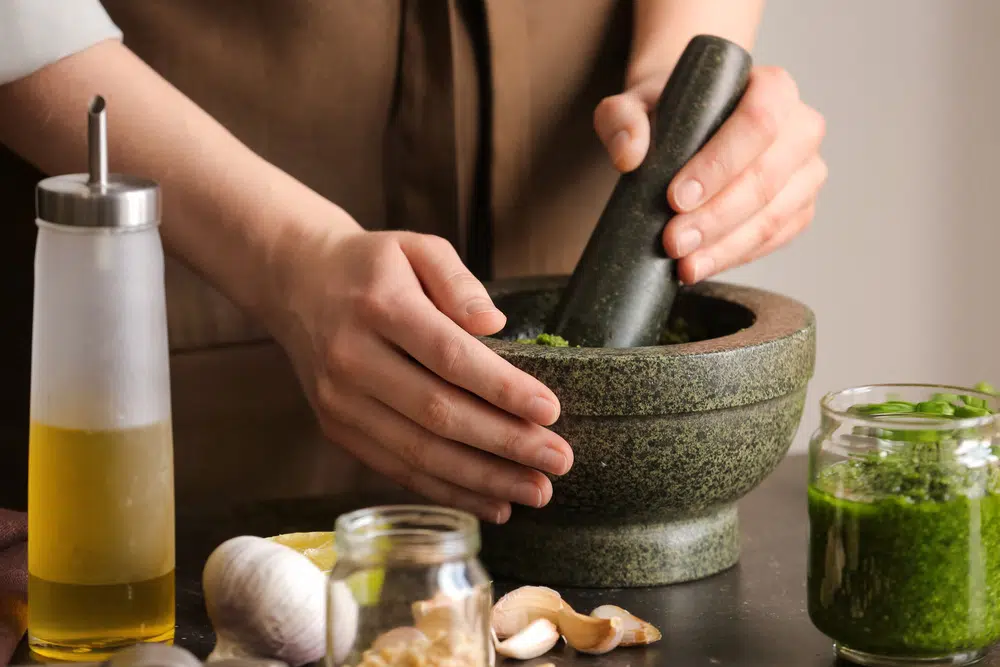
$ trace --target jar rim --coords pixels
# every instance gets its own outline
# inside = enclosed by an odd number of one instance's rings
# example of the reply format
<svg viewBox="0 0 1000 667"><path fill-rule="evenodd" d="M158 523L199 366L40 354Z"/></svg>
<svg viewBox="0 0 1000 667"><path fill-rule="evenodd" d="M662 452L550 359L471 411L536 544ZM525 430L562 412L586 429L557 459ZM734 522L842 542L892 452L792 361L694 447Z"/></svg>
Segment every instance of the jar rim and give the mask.
<svg viewBox="0 0 1000 667"><path fill-rule="evenodd" d="M335 526L335 539L338 553L349 559L359 560L380 559L394 559L393 550L397 551L400 559L429 560L445 560L476 555L480 546L479 523L475 516L464 511L438 506L412 504L375 506L352 511L337 518Z"/></svg>
<svg viewBox="0 0 1000 667"><path fill-rule="evenodd" d="M995 411L1000 409L1000 400L997 396L966 387L941 384L915 383L875 383L836 390L825 394L820 402L822 415L847 422L853 422L859 425L874 427L884 427L886 423L885 419L851 412L834 406L835 401L851 396L860 396L878 390L924 389L938 393L952 393L985 399ZM892 415L892 428L902 430L922 430L926 431L970 429L979 428L997 423L1000 413L996 412L988 415L962 418L944 417L937 419L927 417L907 418L904 413Z"/></svg>

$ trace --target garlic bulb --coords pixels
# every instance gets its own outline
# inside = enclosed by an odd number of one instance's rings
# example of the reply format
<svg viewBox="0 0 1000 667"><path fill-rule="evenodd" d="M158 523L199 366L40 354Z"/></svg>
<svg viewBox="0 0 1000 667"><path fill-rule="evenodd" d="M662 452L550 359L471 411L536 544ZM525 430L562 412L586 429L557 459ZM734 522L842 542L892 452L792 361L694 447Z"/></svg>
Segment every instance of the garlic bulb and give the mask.
<svg viewBox="0 0 1000 667"><path fill-rule="evenodd" d="M326 576L307 557L286 546L256 536L240 536L226 541L215 549L205 564L202 581L207 612L217 635L217 644L207 661L239 657L277 659L296 667L319 660L326 654ZM353 609L354 620L338 617L338 627L356 628L357 608L346 609L348 617Z"/></svg>
<svg viewBox="0 0 1000 667"><path fill-rule="evenodd" d="M339 665L345 660L353 648L357 635L359 610L357 602L347 585L344 581L333 581L329 588L326 609L331 621L327 624L327 654L328 664Z"/></svg>

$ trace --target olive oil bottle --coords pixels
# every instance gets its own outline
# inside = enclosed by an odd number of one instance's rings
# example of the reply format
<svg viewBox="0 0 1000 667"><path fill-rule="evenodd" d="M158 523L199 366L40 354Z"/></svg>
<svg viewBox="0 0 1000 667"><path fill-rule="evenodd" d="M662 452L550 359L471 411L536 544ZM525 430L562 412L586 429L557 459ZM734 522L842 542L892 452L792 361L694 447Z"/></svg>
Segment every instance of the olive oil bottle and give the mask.
<svg viewBox="0 0 1000 667"><path fill-rule="evenodd" d="M171 642L175 623L175 548L173 463L168 352L162 249L159 233L160 201L158 185L150 181L107 173L105 108L103 98L94 98L89 113L90 173L41 180L36 191L38 235L36 250L29 450L28 531L28 639L33 652L51 660L95 661L138 642Z"/></svg>

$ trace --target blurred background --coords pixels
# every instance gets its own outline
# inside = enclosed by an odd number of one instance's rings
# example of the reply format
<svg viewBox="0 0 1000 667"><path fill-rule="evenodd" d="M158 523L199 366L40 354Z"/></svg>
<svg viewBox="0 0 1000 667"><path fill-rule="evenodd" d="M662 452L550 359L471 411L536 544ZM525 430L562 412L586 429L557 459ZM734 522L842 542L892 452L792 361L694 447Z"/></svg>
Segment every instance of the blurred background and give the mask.
<svg viewBox="0 0 1000 667"><path fill-rule="evenodd" d="M1000 4L992 0L841 0L833 1L769 0L755 51L756 63L782 65L794 75L804 100L825 114L828 129L823 152L831 170L812 227L791 245L768 258L724 274L723 279L782 292L809 304L817 316L817 363L807 407L794 448L802 451L819 420L818 401L826 391L859 384L886 382L950 383L970 386L983 379L1000 386L1000 355L995 351L1000 314L993 289L1000 234L996 204L1000 196Z"/></svg>

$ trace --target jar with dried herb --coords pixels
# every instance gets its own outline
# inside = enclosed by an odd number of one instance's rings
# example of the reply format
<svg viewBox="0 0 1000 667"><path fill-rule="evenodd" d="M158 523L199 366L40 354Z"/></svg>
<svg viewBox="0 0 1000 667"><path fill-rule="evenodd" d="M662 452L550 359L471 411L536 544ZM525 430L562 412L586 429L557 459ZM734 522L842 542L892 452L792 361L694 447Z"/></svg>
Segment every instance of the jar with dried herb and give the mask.
<svg viewBox="0 0 1000 667"><path fill-rule="evenodd" d="M462 667L489 667L495 658L490 633L491 583L478 558L480 538L478 521L472 515L451 509L423 506L389 506L364 509L339 517L336 526L337 562L330 574L328 586L328 618L327 667L388 667L410 665Z"/></svg>
<svg viewBox="0 0 1000 667"><path fill-rule="evenodd" d="M814 625L833 640L837 656L863 665L968 664L980 658L1000 637L1000 433L996 412L1000 406L987 385L980 391L930 385L882 385L850 389L825 396L821 403L822 421L811 442L808 499L810 531L808 570L808 611Z"/></svg>

